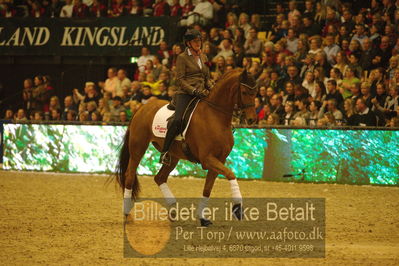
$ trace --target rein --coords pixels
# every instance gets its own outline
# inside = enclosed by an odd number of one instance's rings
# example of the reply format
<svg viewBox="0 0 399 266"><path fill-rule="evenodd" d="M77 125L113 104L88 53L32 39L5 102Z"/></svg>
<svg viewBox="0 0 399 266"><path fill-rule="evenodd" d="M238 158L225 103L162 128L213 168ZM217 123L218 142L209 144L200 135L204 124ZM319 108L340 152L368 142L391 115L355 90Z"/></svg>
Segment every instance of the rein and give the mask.
<svg viewBox="0 0 399 266"><path fill-rule="evenodd" d="M254 102L253 104L243 104L241 100L241 92L239 89L238 96L238 110L241 111L244 109L251 107L253 107L255 106ZM210 101L209 101L205 99L201 99L201 101L203 101L216 110L223 113L227 115L230 115L230 113L226 111L219 106ZM240 82L240 85L244 86L250 89L251 90L253 90L257 87L255 86L252 87L247 84ZM240 118L240 115L235 115L233 112L232 116L236 118ZM239 86L238 88L240 88Z"/></svg>

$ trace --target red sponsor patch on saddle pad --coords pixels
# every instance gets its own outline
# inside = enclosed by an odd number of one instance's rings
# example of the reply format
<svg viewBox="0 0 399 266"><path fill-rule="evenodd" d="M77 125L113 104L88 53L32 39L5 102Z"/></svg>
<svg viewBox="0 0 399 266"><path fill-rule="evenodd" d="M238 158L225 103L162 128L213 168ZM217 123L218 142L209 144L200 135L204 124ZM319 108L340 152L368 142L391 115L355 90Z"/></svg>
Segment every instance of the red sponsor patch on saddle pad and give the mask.
<svg viewBox="0 0 399 266"><path fill-rule="evenodd" d="M165 138L167 130L167 119L174 114L174 109L173 111L168 109L166 105L159 109L155 115L152 125L152 131L153 133L156 137ZM178 135L175 140L180 140L185 137L187 130L191 120L192 116L195 111L196 106L195 106L193 111L191 114L186 127L185 128L182 134L183 135Z"/></svg>

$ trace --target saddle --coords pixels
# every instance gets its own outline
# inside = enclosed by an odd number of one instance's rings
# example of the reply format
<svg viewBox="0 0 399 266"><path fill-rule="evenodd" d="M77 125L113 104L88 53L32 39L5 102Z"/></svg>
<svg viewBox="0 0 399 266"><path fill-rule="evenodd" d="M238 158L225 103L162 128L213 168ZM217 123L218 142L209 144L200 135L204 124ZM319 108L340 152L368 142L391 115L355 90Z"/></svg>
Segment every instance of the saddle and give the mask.
<svg viewBox="0 0 399 266"><path fill-rule="evenodd" d="M189 124L191 120L192 114L196 107L199 101L199 98L193 98L189 104L184 112L182 120L181 127L178 132L178 136L174 139L182 142L182 148L183 152L189 161L196 163L199 163L199 160L192 154L188 145L185 141L185 135ZM163 138L165 137L167 129L169 128L172 120L173 120L175 113L175 107L173 103L171 103L166 106L162 107L156 114L154 118L152 126L152 130L155 136Z"/></svg>

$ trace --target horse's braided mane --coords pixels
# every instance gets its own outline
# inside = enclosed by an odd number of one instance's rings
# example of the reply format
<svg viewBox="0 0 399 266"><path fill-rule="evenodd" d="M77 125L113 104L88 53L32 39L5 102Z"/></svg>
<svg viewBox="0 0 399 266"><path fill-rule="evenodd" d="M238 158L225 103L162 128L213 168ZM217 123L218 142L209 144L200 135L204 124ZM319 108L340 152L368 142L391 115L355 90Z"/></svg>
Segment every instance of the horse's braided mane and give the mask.
<svg viewBox="0 0 399 266"><path fill-rule="evenodd" d="M238 68L236 69L235 69L228 71L224 73L223 74L218 80L216 83L217 84L218 84L224 81L232 75L237 73L241 73L242 70Z"/></svg>

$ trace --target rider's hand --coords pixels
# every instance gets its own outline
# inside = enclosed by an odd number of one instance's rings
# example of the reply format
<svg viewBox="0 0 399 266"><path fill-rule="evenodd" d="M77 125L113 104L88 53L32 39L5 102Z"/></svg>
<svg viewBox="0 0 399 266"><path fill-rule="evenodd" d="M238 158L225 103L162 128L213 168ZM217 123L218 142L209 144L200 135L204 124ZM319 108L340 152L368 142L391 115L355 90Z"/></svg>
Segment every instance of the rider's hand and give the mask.
<svg viewBox="0 0 399 266"><path fill-rule="evenodd" d="M201 99L207 97L209 95L209 91L205 89L199 90L201 89L196 89L193 91L193 95L196 97Z"/></svg>

